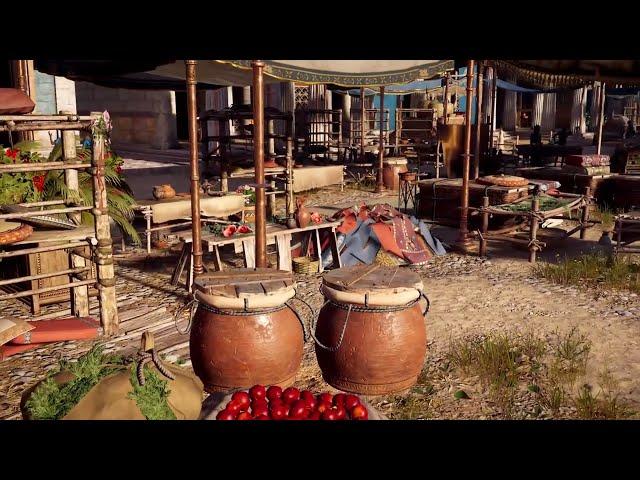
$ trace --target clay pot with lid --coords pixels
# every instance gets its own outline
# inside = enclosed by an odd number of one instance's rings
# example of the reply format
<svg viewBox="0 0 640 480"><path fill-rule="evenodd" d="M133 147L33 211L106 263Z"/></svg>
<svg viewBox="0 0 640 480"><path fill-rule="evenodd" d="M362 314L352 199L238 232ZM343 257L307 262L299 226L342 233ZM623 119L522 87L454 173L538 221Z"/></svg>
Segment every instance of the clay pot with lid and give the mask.
<svg viewBox="0 0 640 480"><path fill-rule="evenodd" d="M428 304L421 301L423 285L418 275L411 271L376 265L360 265L331 271L324 275L321 290L327 301L320 311L314 330L315 352L323 377L327 383L341 390L363 395L381 395L404 390L415 384L422 369L426 352L426 328L424 318Z"/></svg>
<svg viewBox="0 0 640 480"><path fill-rule="evenodd" d="M256 384L288 386L292 385L301 364L304 344L304 331L301 321L294 310L285 304L295 296L294 284L291 273L269 269L237 269L232 272L218 272L199 276L194 283L194 296L199 301L190 332L190 354L195 373L202 381L206 391L211 392L248 388Z"/></svg>
<svg viewBox="0 0 640 480"><path fill-rule="evenodd" d="M406 158L402 157L389 157L383 160L383 178L384 186L388 189L396 191L399 190L399 174L404 173L408 171Z"/></svg>
<svg viewBox="0 0 640 480"><path fill-rule="evenodd" d="M311 220L311 214L308 210L304 205L305 197L296 197L296 210L294 216L298 228L305 228L310 224Z"/></svg>

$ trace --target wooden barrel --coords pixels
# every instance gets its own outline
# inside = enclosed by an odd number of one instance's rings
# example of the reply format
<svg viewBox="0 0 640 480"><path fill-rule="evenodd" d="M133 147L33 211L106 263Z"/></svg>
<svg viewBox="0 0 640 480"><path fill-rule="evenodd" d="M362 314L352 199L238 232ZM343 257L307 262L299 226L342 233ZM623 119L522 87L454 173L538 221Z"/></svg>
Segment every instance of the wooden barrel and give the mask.
<svg viewBox="0 0 640 480"><path fill-rule="evenodd" d="M327 383L340 390L365 395L380 395L404 390L415 384L423 366L426 349L426 329L421 298L423 286L419 276L412 271L377 265L360 265L331 271L324 276L321 288L326 300L317 320L314 337L316 354L323 377Z"/></svg>
<svg viewBox="0 0 640 480"><path fill-rule="evenodd" d="M399 174L408 171L406 158L402 157L389 157L384 159L383 164L383 180L384 186L388 189L395 191L399 191Z"/></svg>
<svg viewBox="0 0 640 480"><path fill-rule="evenodd" d="M286 303L295 295L294 284L291 273L269 269L237 269L232 272L218 272L198 277L194 283L194 294L199 303L194 317L190 335L190 354L195 373L202 381L207 392L212 392L251 387L255 384L289 386L294 382L302 360L304 337L303 326L297 315Z"/></svg>

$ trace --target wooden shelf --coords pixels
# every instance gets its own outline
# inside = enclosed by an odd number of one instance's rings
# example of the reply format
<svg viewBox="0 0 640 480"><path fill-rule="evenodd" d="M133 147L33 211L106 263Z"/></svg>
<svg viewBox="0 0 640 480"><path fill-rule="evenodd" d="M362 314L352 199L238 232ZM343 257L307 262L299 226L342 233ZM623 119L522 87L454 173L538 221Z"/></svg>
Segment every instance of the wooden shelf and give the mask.
<svg viewBox="0 0 640 480"><path fill-rule="evenodd" d="M93 227L83 226L73 230L60 230L56 229L46 230L37 230L27 239L10 245L15 246L37 243L44 243L68 241L80 241L88 239L95 240L95 231Z"/></svg>

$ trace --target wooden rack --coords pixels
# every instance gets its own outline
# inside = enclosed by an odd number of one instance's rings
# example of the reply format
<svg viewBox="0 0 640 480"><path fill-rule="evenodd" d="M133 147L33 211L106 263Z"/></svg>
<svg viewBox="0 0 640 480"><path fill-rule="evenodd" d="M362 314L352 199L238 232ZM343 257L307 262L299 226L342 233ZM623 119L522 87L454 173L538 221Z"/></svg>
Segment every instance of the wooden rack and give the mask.
<svg viewBox="0 0 640 480"><path fill-rule="evenodd" d="M352 108L350 111L350 121L349 142L354 147L359 147L362 134L362 117L360 108ZM375 130L376 125L380 125L380 109L365 109L365 132L370 130ZM382 124L382 128L384 132L385 143L388 143L389 139L390 112L388 109L384 109ZM365 133L365 143L368 143L379 140L379 135L375 135L369 136Z"/></svg>
<svg viewBox="0 0 640 480"><path fill-rule="evenodd" d="M101 117L102 113L93 113L87 117L61 112L61 115L0 115L0 131L16 132L46 130L58 130L62 132L63 161L32 164L0 165L0 174L41 171L64 170L67 189L78 192L78 171L83 169L89 171L93 179L93 206L68 205L64 200L24 203L19 206L35 208L60 205L60 208L22 213L2 214L1 219L16 219L41 215L66 214L72 219L79 221L79 212L90 211L94 218L95 228L79 227L75 230L53 233L45 231L37 231L25 241L0 247L0 258L64 250L69 253L69 268L35 275L20 276L2 280L0 284L5 290L13 285L24 282L32 282L56 276L69 275L69 282L65 284L1 294L0 301L25 297L67 288L71 289L71 308L73 314L80 317L89 315L89 286L97 287L100 307L100 319L105 336L117 333L118 326L112 244L107 202L107 193L104 175L105 163L105 137L103 133L92 131L93 150L91 164L79 162L76 156L75 130L90 130L93 121ZM92 265L87 265L87 260L96 267L97 279L89 278ZM91 254L85 254L87 249Z"/></svg>
<svg viewBox="0 0 640 480"><path fill-rule="evenodd" d="M299 110L303 115L304 129L305 147L312 149L319 146L325 149L324 155L327 156L335 155L338 159L341 156L340 151L343 146L342 123L342 110L325 110L314 109L310 110Z"/></svg>

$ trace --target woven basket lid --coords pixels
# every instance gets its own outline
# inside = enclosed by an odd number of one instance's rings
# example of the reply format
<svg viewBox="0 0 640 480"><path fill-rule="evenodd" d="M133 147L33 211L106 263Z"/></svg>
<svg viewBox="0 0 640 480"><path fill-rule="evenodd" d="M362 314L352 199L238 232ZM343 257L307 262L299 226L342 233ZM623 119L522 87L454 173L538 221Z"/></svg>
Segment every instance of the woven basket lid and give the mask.
<svg viewBox="0 0 640 480"><path fill-rule="evenodd" d="M406 165L408 162L406 158L404 157L387 157L383 159L383 163L385 164L392 165Z"/></svg>
<svg viewBox="0 0 640 480"><path fill-rule="evenodd" d="M6 232L17 229L18 228L23 224L19 222L13 222L0 219L0 233Z"/></svg>
<svg viewBox="0 0 640 480"><path fill-rule="evenodd" d="M280 306L295 295L295 284L291 272L265 268L249 269L243 268L211 273L197 277L194 283L196 298L200 301L219 308L239 309L248 308L263 308Z"/></svg>
<svg viewBox="0 0 640 480"><path fill-rule="evenodd" d="M371 265L359 265L341 268L328 272L323 278L323 293L327 298L340 302L367 305L385 305L390 306L406 304L418 298L424 287L423 283L418 274L409 270L398 267L389 267L378 264Z"/></svg>
<svg viewBox="0 0 640 480"><path fill-rule="evenodd" d="M475 182L486 185L491 185L509 187L520 187L527 186L529 182L526 178L516 176L506 175L488 175L490 176L480 177Z"/></svg>

